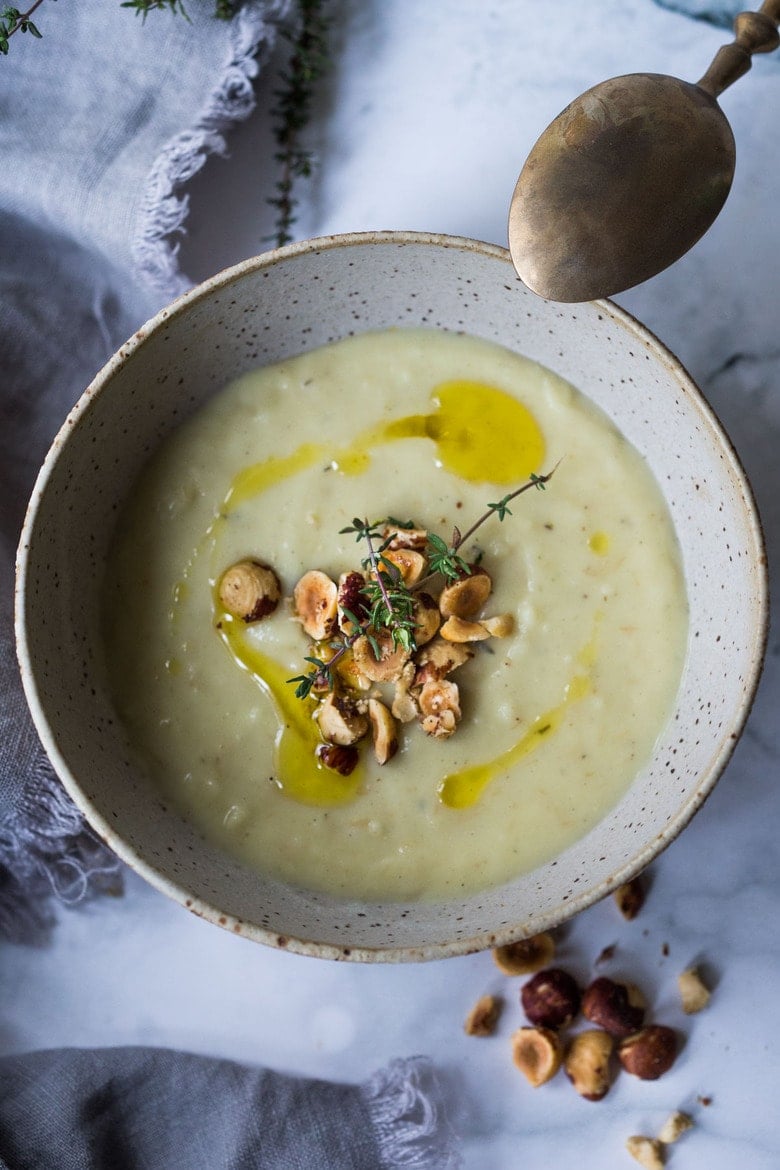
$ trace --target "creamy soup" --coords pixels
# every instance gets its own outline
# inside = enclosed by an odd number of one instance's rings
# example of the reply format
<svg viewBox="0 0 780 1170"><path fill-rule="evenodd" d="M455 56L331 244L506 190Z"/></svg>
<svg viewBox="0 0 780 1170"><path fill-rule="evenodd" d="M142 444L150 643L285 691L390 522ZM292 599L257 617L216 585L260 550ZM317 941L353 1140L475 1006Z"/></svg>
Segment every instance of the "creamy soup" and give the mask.
<svg viewBox="0 0 780 1170"><path fill-rule="evenodd" d="M157 789L210 839L258 870L295 884L349 898L388 900L448 897L501 883L548 860L582 836L615 805L649 757L674 701L684 658L688 612L678 547L668 511L646 463L600 411L570 385L529 360L483 340L433 331L397 330L354 337L246 375L224 390L164 444L138 482L119 527L106 578L106 645L116 702L143 766ZM512 616L512 633L476 645L473 659L456 672L463 717L454 736L428 737L416 723L401 725L396 757L380 767L368 746L347 778L318 763L311 699L298 699L289 678L303 674L311 650L288 600L300 575L316 567L336 579L366 554L344 530L356 517L409 519L450 539L527 478L553 471L553 479L511 501L511 516L490 518L461 550L471 559L478 556L494 582L486 613ZM214 586L227 566L249 556L274 566L286 598L272 615L254 624L232 621L220 608Z"/></svg>

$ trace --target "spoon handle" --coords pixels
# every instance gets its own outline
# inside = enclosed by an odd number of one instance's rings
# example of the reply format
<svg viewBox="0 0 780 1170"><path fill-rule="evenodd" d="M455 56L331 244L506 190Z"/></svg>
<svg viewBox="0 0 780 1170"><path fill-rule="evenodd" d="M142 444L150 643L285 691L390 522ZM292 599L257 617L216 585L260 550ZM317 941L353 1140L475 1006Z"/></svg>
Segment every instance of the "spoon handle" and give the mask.
<svg viewBox="0 0 780 1170"><path fill-rule="evenodd" d="M764 0L760 10L739 13L734 21L735 40L718 51L709 68L697 85L716 98L728 87L750 70L754 53L774 51L780 44L780 37L777 26L780 22L780 0Z"/></svg>

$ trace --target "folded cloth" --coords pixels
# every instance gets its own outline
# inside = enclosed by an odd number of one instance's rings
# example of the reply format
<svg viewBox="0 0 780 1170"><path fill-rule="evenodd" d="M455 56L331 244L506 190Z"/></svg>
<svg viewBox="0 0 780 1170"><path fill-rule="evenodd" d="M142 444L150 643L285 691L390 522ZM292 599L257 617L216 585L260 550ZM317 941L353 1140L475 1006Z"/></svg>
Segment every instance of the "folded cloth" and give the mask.
<svg viewBox="0 0 780 1170"><path fill-rule="evenodd" d="M121 1048L96 1050L53 1050L0 1059L0 1170L179 1170L455 1170L460 1163L450 1130L442 1113L430 1066L424 1058L396 1060L360 1087L291 1077L226 1061L162 1049Z"/></svg>
<svg viewBox="0 0 780 1170"><path fill-rule="evenodd" d="M48 446L71 406L106 359L141 323L192 283L179 271L176 240L188 212L184 185L211 153L225 150L225 131L254 108L253 78L293 0L244 0L231 22L214 19L214 0L187 0L186 14L153 10L144 21L115 0L78 0L77 5L46 2L35 14L43 39L16 33L0 63L0 502L0 935L17 939L38 937L51 918L48 894L73 902L117 880L119 865L89 830L55 779L39 745L24 700L13 651L12 609L13 559L26 501Z"/></svg>

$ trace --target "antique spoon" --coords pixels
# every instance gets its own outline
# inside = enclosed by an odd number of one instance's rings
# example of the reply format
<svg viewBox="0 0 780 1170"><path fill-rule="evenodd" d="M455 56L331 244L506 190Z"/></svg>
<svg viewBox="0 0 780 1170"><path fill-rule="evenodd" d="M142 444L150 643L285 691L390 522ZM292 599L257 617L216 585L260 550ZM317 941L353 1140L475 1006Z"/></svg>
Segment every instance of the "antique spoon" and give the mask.
<svg viewBox="0 0 780 1170"><path fill-rule="evenodd" d="M511 202L508 230L510 251L517 273L532 290L553 301L574 302L610 296L648 279L678 260L710 227L726 200L734 174L735 148L732 130L716 99L729 86L750 69L752 53L772 51L779 46L780 0L765 0L758 12L741 12L734 20L735 41L721 48L697 85L660 74L633 74L614 78L592 87L569 105L539 137L520 175Z"/></svg>

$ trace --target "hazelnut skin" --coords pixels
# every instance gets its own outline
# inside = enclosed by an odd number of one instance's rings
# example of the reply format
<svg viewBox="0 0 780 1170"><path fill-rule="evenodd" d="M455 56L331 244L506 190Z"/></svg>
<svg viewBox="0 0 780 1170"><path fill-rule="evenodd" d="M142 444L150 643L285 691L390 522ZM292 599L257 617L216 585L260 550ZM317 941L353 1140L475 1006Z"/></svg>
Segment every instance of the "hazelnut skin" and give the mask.
<svg viewBox="0 0 780 1170"><path fill-rule="evenodd" d="M538 972L521 988L521 1003L526 1016L530 1023L541 1027L557 1029L565 1026L573 1020L580 1008L581 994L579 987L571 975L563 969L551 967Z"/></svg>
<svg viewBox="0 0 780 1170"><path fill-rule="evenodd" d="M605 977L598 977L586 988L582 1000L582 1010L586 1018L618 1039L627 1037L638 1031L644 1023L645 1009L644 1004L634 989Z"/></svg>
<svg viewBox="0 0 780 1170"><path fill-rule="evenodd" d="M622 1041L618 1049L618 1058L625 1071L643 1080L656 1080L671 1068L677 1056L677 1037L673 1029L663 1025L648 1025L633 1035Z"/></svg>

